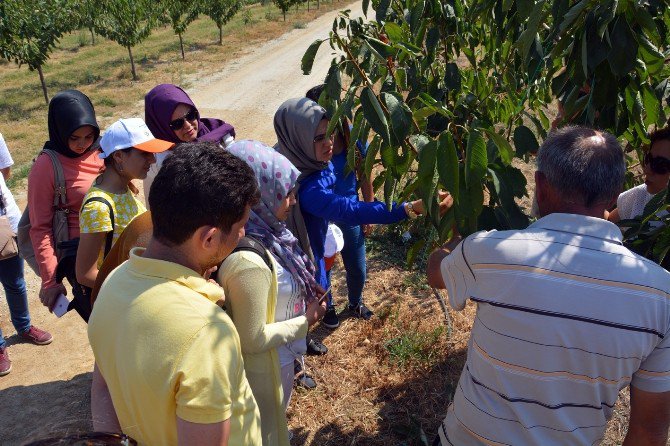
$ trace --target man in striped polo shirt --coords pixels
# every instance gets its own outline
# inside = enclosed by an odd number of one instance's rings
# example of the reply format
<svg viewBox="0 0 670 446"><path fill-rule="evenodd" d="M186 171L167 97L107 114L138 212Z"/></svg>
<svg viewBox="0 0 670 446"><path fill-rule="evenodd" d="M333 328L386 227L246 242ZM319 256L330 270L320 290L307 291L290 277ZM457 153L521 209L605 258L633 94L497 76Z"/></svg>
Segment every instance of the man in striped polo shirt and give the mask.
<svg viewBox="0 0 670 446"><path fill-rule="evenodd" d="M622 187L625 170L623 151L613 135L581 127L567 127L550 134L539 151L535 176L537 201L540 219L524 230L478 232L459 242L454 240L431 254L428 265L428 281L432 286L447 289L452 308L462 311L468 298L478 304L465 366L447 415L439 429L436 445L592 445L601 442L620 390L631 384L631 416L625 445L666 445L670 423L670 274L656 264L623 248L620 228L602 218L605 210L613 205Z"/></svg>

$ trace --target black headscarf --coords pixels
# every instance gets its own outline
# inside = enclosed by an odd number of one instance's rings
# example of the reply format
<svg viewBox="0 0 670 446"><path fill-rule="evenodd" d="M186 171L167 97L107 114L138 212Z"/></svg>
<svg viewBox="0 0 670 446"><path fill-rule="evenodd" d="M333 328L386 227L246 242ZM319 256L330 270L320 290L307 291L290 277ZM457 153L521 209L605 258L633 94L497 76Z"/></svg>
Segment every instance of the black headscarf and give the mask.
<svg viewBox="0 0 670 446"><path fill-rule="evenodd" d="M55 95L49 103L48 118L49 141L45 142L44 149L50 149L70 158L76 158L83 155L97 145L97 141L100 134L100 130L96 120L94 108L89 98L81 92L76 90L65 90ZM81 127L87 125L92 126L95 131L94 143L86 152L79 154L69 149L68 140L72 133Z"/></svg>

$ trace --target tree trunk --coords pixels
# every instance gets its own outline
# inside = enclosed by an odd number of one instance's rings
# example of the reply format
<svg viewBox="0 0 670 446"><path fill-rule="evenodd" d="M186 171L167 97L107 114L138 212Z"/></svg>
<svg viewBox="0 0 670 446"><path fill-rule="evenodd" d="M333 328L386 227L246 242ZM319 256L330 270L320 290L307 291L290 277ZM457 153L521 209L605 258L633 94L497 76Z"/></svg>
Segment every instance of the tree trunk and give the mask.
<svg viewBox="0 0 670 446"><path fill-rule="evenodd" d="M92 41L92 45L95 45L95 34L93 30L93 28L89 28L91 35Z"/></svg>
<svg viewBox="0 0 670 446"><path fill-rule="evenodd" d="M310 5L309 0L307 0L307 10L309 13L310 9Z"/></svg>
<svg viewBox="0 0 670 446"><path fill-rule="evenodd" d="M219 45L222 45L223 41L223 25L220 25L218 26L219 30Z"/></svg>
<svg viewBox="0 0 670 446"><path fill-rule="evenodd" d="M178 33L180 45L181 51L182 59L185 60L185 57L183 43L182 34L180 33L179 35Z"/></svg>
<svg viewBox="0 0 670 446"><path fill-rule="evenodd" d="M317 0L317 9L321 8L320 7L320 0Z"/></svg>
<svg viewBox="0 0 670 446"><path fill-rule="evenodd" d="M131 70L133 78L133 80L137 81L138 79L136 72L134 61L132 53L131 48L130 46L127 46L128 51L131 64Z"/></svg>
<svg viewBox="0 0 670 446"><path fill-rule="evenodd" d="M49 104L49 100L47 92L47 89L43 73L41 66L38 66L37 69L40 79L44 96L46 104L48 105Z"/></svg>
<svg viewBox="0 0 670 446"><path fill-rule="evenodd" d="M283 16L283 20L285 23L286 19L286 10L282 10Z"/></svg>

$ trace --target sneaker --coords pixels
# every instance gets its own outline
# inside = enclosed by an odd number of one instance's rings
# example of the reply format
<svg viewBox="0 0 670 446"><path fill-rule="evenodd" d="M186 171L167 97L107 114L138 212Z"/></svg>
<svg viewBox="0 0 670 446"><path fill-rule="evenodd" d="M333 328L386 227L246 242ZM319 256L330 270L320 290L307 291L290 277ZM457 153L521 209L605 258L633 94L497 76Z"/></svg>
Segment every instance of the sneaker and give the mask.
<svg viewBox="0 0 670 446"><path fill-rule="evenodd" d="M27 331L20 333L20 336L26 341L33 343L37 345L46 345L51 343L53 339L51 334L32 325Z"/></svg>
<svg viewBox="0 0 670 446"><path fill-rule="evenodd" d="M365 304L361 303L355 306L348 305L348 310L353 313L357 317L365 320L369 320L374 314Z"/></svg>
<svg viewBox="0 0 670 446"><path fill-rule="evenodd" d="M307 355L324 355L328 352L328 348L324 344L313 339L309 339L307 346Z"/></svg>
<svg viewBox="0 0 670 446"><path fill-rule="evenodd" d="M340 324L338 316L334 307L327 308L327 310L322 320L322 324L326 327L332 329L338 328Z"/></svg>
<svg viewBox="0 0 670 446"><path fill-rule="evenodd" d="M12 367L6 347L0 347L0 376L4 376L11 372Z"/></svg>
<svg viewBox="0 0 670 446"><path fill-rule="evenodd" d="M314 379L304 371L301 361L295 360L294 363L294 374L295 372L294 380L296 387L302 387L309 390L313 389L317 387L317 385Z"/></svg>

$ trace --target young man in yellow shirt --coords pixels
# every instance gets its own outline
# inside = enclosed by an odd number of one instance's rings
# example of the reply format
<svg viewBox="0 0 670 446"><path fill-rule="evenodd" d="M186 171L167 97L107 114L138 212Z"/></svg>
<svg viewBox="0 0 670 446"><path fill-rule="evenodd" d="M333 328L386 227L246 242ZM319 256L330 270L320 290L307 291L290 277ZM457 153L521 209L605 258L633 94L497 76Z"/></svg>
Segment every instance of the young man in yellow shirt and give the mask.
<svg viewBox="0 0 670 446"><path fill-rule="evenodd" d="M101 289L89 322L88 336L96 359L92 390L92 413L95 431L122 431L142 444L261 445L260 415L245 375L238 335L231 320L216 303L224 297L222 289L205 278L212 267L218 266L235 247L243 235L250 208L259 200L258 186L253 172L245 162L215 145L197 143L176 148L164 163L151 188L149 205L152 211L153 235L147 249L135 248L129 260L110 274Z"/></svg>

